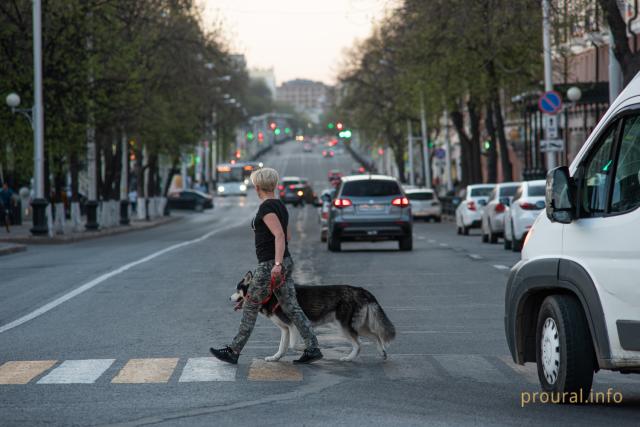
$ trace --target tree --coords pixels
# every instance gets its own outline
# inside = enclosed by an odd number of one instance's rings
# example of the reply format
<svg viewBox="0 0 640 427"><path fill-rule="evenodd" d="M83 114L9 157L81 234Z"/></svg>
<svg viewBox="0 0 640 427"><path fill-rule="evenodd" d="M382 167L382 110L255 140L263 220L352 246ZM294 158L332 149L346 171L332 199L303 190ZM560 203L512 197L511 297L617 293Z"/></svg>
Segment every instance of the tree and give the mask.
<svg viewBox="0 0 640 427"><path fill-rule="evenodd" d="M640 51L635 52L631 49L627 32L627 25L617 0L597 0L604 13L604 16L607 22L613 37L614 47L614 55L620 64L622 69L624 85L628 84L640 70Z"/></svg>

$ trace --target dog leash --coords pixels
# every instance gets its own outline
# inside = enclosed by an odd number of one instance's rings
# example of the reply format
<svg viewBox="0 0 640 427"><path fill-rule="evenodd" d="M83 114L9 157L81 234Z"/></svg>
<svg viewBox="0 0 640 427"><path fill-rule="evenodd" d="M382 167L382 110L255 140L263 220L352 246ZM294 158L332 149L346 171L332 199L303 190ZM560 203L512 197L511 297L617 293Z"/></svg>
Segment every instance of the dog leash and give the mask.
<svg viewBox="0 0 640 427"><path fill-rule="evenodd" d="M279 276L281 281L277 282L276 278L272 275L270 281L269 288L269 292L267 296L263 300L259 302L253 301L251 299L251 295L247 292L246 298L251 302L259 305L263 305L269 302L273 296L275 291L284 285L285 281L286 273L284 269ZM280 302L278 301L272 310L272 313L275 312L280 305ZM236 310L240 310L240 307L237 307Z"/></svg>

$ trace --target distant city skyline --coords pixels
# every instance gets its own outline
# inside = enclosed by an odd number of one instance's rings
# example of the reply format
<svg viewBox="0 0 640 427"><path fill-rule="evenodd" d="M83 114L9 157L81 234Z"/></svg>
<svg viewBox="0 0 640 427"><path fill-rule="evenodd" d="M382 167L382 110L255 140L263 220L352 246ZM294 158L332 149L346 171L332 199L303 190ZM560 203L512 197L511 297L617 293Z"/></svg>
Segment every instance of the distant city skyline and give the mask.
<svg viewBox="0 0 640 427"><path fill-rule="evenodd" d="M393 0L326 0L322 2L293 0L273 0L269 2L262 0L200 0L202 6L205 25L210 25L214 22L222 21L225 35L230 42L233 50L245 54L249 68L273 68L278 85L297 78L320 81L326 84L335 84L345 49L351 47L355 40L365 38L370 34L374 24L382 18L386 9L397 2Z"/></svg>

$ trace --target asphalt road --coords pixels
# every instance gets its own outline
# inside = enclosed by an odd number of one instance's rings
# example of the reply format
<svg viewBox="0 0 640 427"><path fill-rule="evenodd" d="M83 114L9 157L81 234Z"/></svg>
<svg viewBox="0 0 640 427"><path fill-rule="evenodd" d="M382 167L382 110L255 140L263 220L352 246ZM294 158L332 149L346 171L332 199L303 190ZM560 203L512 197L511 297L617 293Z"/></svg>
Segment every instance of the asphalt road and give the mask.
<svg viewBox="0 0 640 427"><path fill-rule="evenodd" d="M390 360L382 361L367 341L360 356L353 364L337 360L350 348L327 327L317 329L326 358L318 364L298 367L289 363L296 355L292 350L285 360L274 364L260 361L277 350L279 331L262 317L237 366L216 364L209 356L208 347L227 344L235 334L240 319L228 299L241 275L255 265L250 219L258 204L254 194L244 198L216 199L216 209L200 214L181 214L182 220L159 228L67 245L29 247L29 251L0 258L0 426L25 425L304 425L308 426L491 425L637 425L640 412L640 377L598 372L594 389L601 392L610 388L623 394L623 404L561 405L539 403L521 407L521 393L538 391L534 366L516 367L510 361L503 331L504 290L508 269L517 262L518 255L503 250L501 245L481 244L479 236L456 236L453 224L415 223L413 252L397 252L397 243L344 243L342 253L330 253L320 241L317 212L314 207L291 208L292 251L296 264L295 280L302 284L349 284L366 287L375 294L396 326L399 335L390 348ZM349 172L355 163L345 152L324 160L318 151L304 154L300 144L288 143L262 160L285 175L308 176L317 192L327 186L326 173L333 167Z"/></svg>

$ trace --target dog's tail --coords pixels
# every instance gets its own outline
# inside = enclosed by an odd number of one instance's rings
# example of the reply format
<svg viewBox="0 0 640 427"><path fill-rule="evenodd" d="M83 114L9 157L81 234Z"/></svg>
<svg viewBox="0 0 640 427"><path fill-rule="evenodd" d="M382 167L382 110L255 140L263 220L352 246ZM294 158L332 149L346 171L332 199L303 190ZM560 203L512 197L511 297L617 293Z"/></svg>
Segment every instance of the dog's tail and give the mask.
<svg viewBox="0 0 640 427"><path fill-rule="evenodd" d="M393 324L377 301L366 305L367 315L366 317L368 329L382 340L385 345L391 342L395 338L396 332Z"/></svg>

